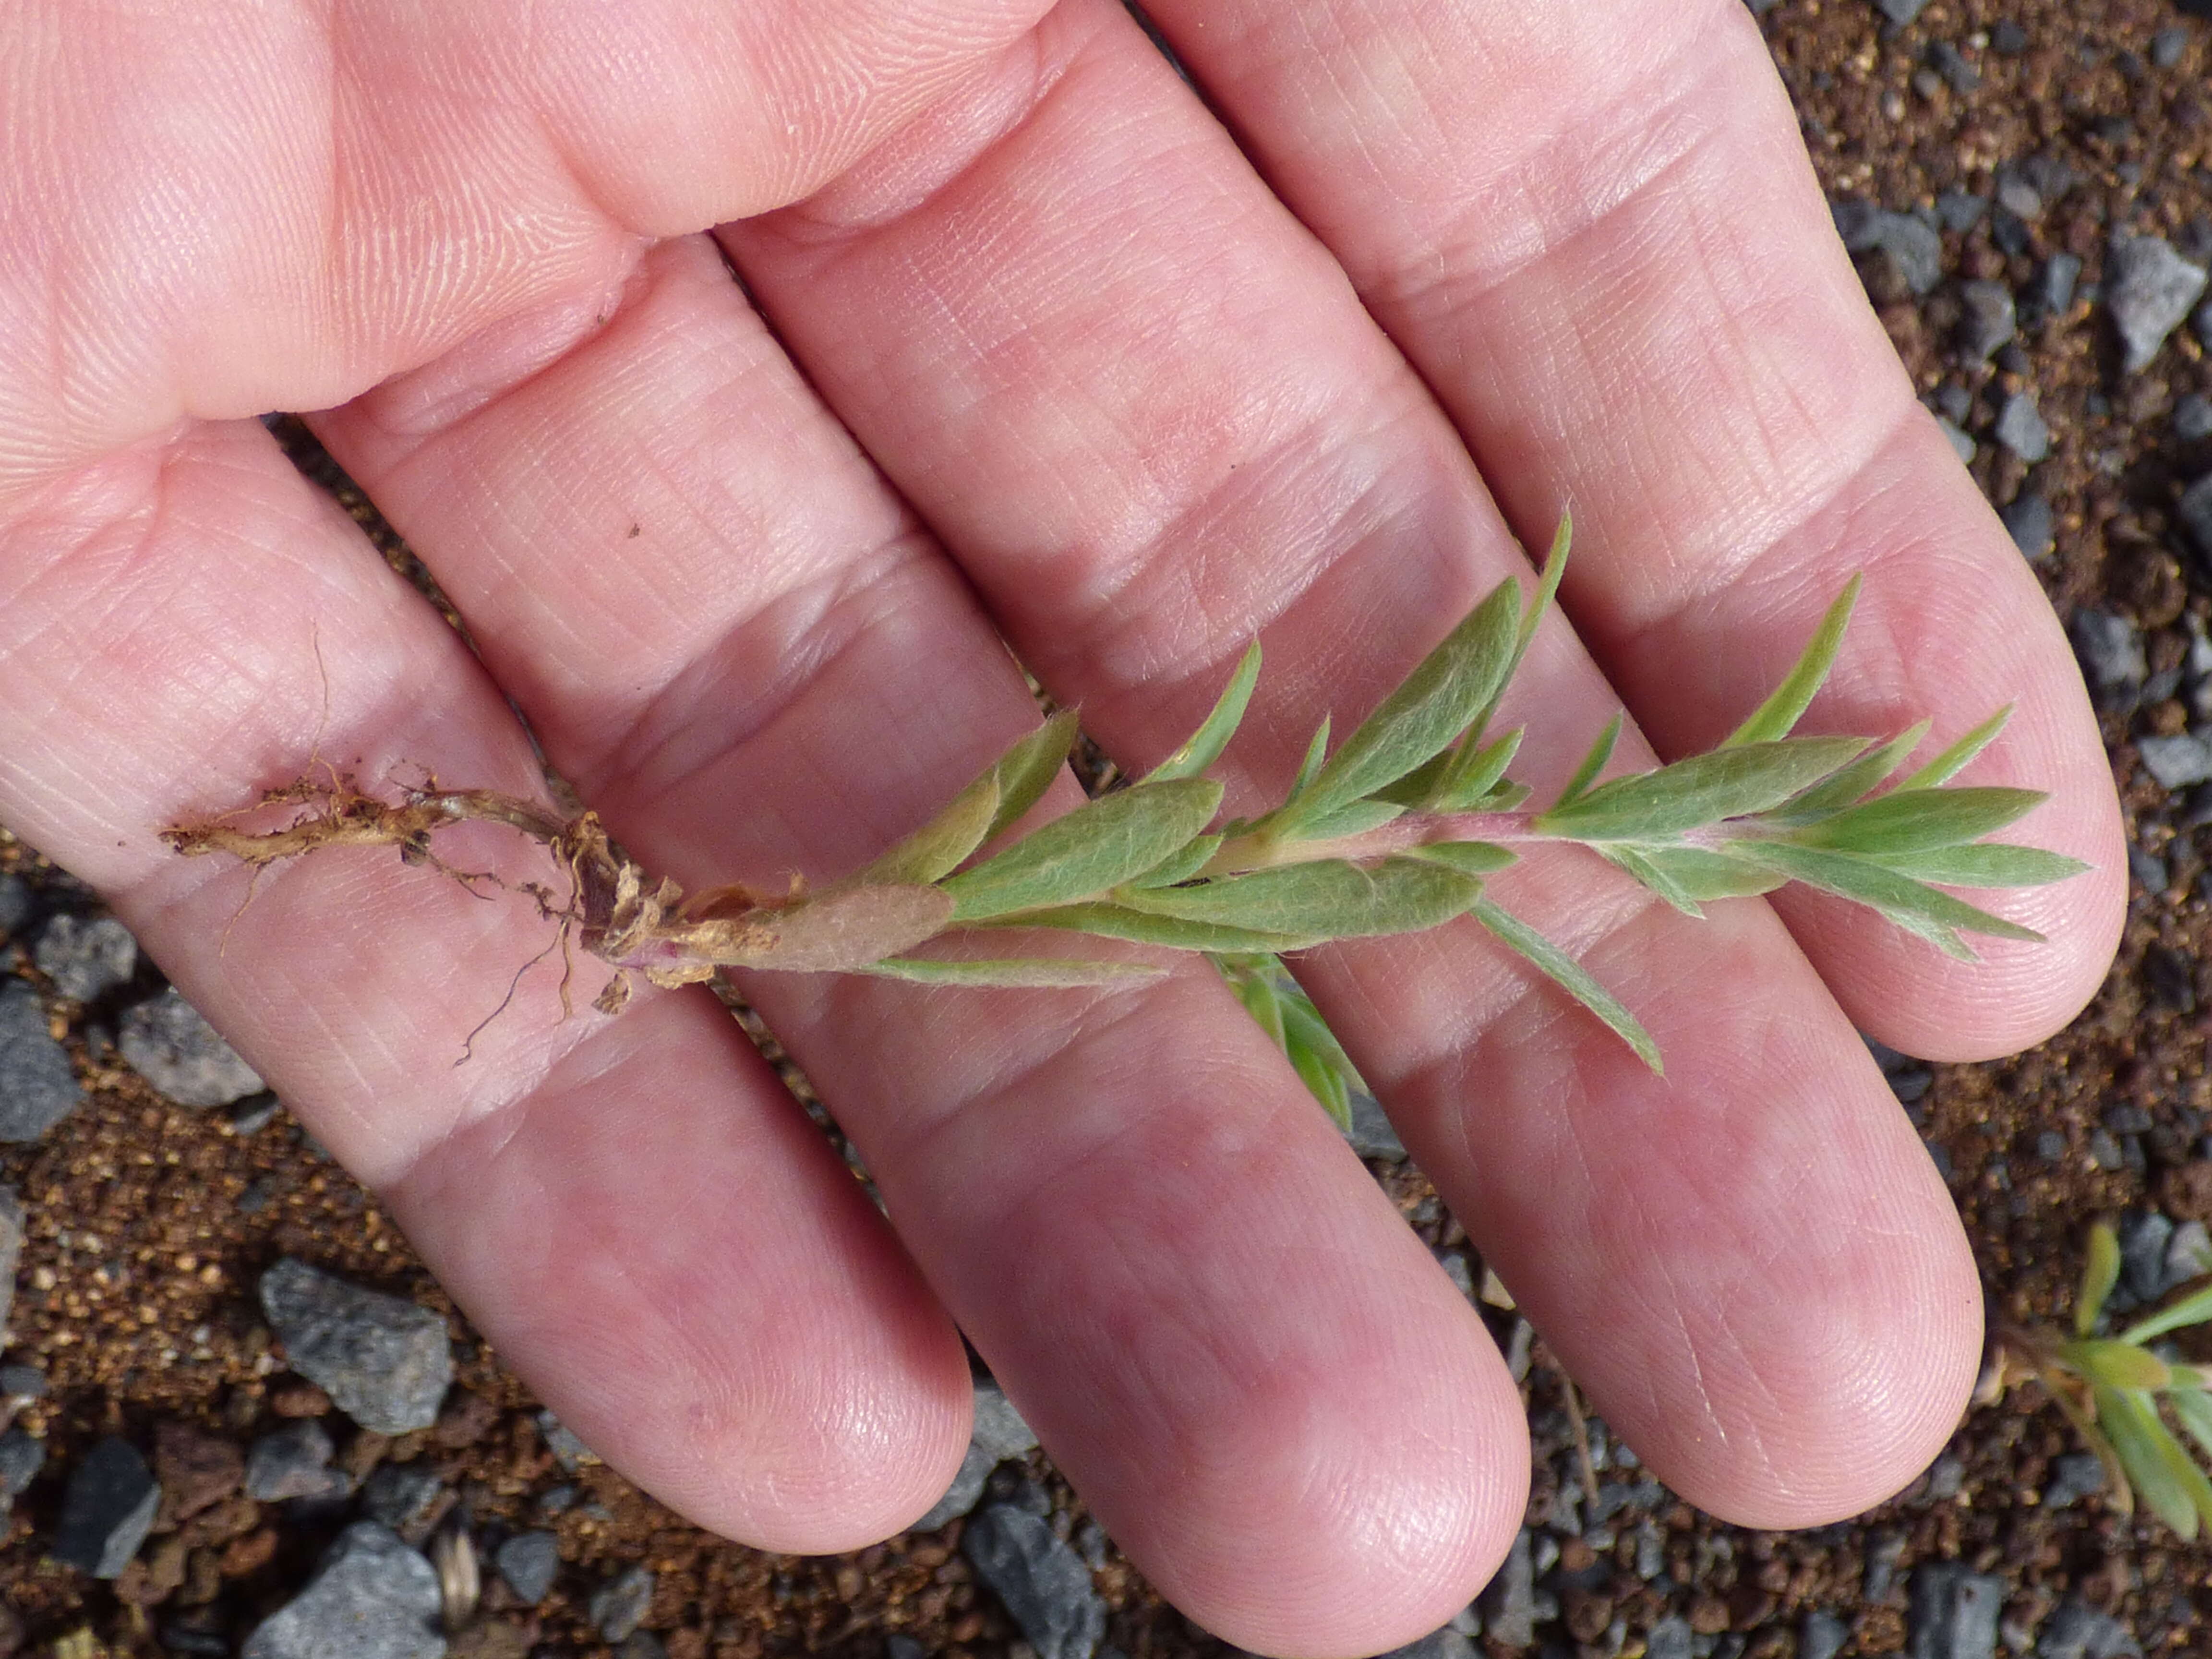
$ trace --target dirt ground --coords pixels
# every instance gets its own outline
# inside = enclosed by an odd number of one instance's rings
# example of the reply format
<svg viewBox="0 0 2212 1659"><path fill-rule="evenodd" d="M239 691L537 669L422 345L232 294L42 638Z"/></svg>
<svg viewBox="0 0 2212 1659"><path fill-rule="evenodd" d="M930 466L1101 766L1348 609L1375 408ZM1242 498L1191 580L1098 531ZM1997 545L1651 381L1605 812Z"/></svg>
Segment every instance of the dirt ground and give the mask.
<svg viewBox="0 0 2212 1659"><path fill-rule="evenodd" d="M1984 1066L1895 1066L1892 1078L1951 1181L1998 1318L2050 1321L2067 1309L2089 1220L2159 1208L2172 1220L2212 1219L2212 1085L2203 1057L2212 1006L2211 787L2168 793L2142 766L2135 740L2192 725L2191 644L2212 611L2212 577L2173 516L2180 486L2212 469L2212 429L2191 438L2182 400L2212 390L2203 348L2185 325L2144 370L2126 374L2099 292L2112 234L2154 232L2199 262L2212 253L2212 22L2160 0L1936 0L1900 27L1868 0L1778 0L1761 18L1829 194L1906 213L1990 193L2026 165L2039 213L1992 208L1940 232L1941 278L1921 291L1887 252L1861 260L1870 293L1917 383L1978 445L1972 471L2001 507L2036 494L2052 508L2056 546L2037 566L2061 615L2099 609L2139 629L2148 689L2118 688L2106 724L2138 854L2126 945L2102 995L2069 1030L2031 1054ZM0 1524L0 1654L222 1652L295 1593L346 1515L254 1504L231 1486L191 1516L165 1514L122 1581L101 1583L48 1559L66 1474L100 1437L121 1433L143 1449L244 1443L289 1418L323 1415L356 1477L385 1462L428 1468L481 1543L534 1526L557 1533L562 1566L543 1604L527 1608L490 1573L481 1611L452 1651L479 1656L609 1655L587 1610L592 1593L629 1566L649 1567L655 1589L630 1658L750 1659L805 1653L880 1659L893 1636L949 1659L1037 1659L959 1550L962 1522L836 1559L769 1557L685 1526L603 1467L562 1468L536 1424L534 1403L453 1310L372 1200L281 1113L263 1125L164 1101L114 1055L115 1011L158 986L150 969L87 1006L58 999L21 949L0 963L40 990L88 1094L84 1105L39 1142L0 1155L27 1214L7 1361L40 1367L47 1386L15 1419L45 1445L45 1468ZM2212 1653L2212 1549L2116 1516L2098 1497L2049 1504L2057 1457L2081 1449L2034 1389L1972 1415L1931 1476L1859 1522L1796 1535L1724 1528L1638 1479L1631 1460L1593 1437L1613 1516L1586 1512L1559 1382L1538 1346L1527 1385L1538 1439L1528 1650L1494 1597L1480 1647L1622 1659L1671 1653L1771 1659L1814 1653L1841 1631L1845 1655L1905 1650L1915 1568L1944 1561L2002 1579L2002 1644L2026 1652L2066 1602L2114 1615L2147 1653ZM442 1311L457 1344L459 1387L437 1428L391 1439L353 1426L283 1364L252 1292L261 1269L288 1253ZM1180 1659L1222 1648L1164 1604L1109 1547L1093 1581L1110 1611L1106 1639L1130 1659ZM1968 279L2033 292L2057 252L2082 260L2075 295L1981 364L1957 348ZM21 875L47 912L97 915L91 896L0 831L0 869ZM1414 1226L1443 1251L1465 1241L1417 1171L1374 1166ZM2031 388L2053 439L2033 466L1990 435L2004 397ZM1036 1452L1029 1457L1062 1538L1080 1534L1081 1504ZM295 426L283 429L306 465L346 492ZM1501 1344L1514 1342L1513 1316L1492 1310Z"/></svg>

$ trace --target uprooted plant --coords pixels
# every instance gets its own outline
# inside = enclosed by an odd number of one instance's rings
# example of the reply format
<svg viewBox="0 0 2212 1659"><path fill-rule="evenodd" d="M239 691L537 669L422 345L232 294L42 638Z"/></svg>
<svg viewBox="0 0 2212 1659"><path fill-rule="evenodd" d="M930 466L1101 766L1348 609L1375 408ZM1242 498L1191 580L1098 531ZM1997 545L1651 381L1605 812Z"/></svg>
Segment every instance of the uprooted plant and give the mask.
<svg viewBox="0 0 2212 1659"><path fill-rule="evenodd" d="M342 776L295 782L264 800L296 809L278 828L250 830L219 818L164 832L181 854L226 853L258 868L331 845L393 845L409 862L437 866L430 839L442 828L474 820L504 824L546 846L565 883L524 887L561 933L618 970L596 1006L618 1011L636 974L661 987L704 981L725 968L862 973L941 985L1061 987L1115 983L1164 971L1142 963L1035 956L915 955L938 937L1053 929L1209 954L1340 1121L1351 1065L1279 962L1282 955L1336 940L1418 932L1469 915L1617 1032L1656 1072L1661 1057L1639 1022L1576 961L1489 897L1484 882L1528 846L1569 842L1590 849L1692 916L1706 900L1765 893L1793 880L1864 904L1953 956L1972 957L1964 933L2034 940L2040 936L1942 890L2049 884L2087 867L2047 850L1983 841L2044 799L2021 788L1948 786L2002 728L2005 709L1899 779L1928 722L1889 739L1790 735L1832 665L1858 586L1854 577L1779 688L1713 751L1600 782L1622 726L1616 715L1550 805L1526 811L1529 788L1510 779L1524 729L1490 734L1493 716L1559 585L1570 535L1563 521L1531 599L1504 580L1337 747L1324 717L1281 805L1215 827L1224 787L1206 775L1239 725L1260 672L1256 643L1193 737L1147 775L980 856L1035 805L1059 773L1078 734L1074 713L1060 713L1007 750L929 822L854 876L777 895L730 885L686 895L615 846L592 811L566 817L530 800L427 782L384 800Z"/></svg>

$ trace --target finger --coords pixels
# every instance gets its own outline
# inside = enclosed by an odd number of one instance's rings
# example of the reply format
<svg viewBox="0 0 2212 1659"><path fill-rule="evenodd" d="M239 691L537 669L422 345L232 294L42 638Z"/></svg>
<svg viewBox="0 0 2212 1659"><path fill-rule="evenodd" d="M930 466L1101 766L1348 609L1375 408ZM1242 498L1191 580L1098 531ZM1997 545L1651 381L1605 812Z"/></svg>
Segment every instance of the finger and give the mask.
<svg viewBox="0 0 2212 1659"><path fill-rule="evenodd" d="M0 151L0 243L11 250L0 296L0 500L96 456L170 431L179 419L329 405L468 340L477 377L525 374L546 331L501 331L502 319L558 301L578 328L613 301L642 237L688 230L795 198L848 163L1027 28L1038 0L704 5L679 1L556 10L490 0L431 8L199 5L138 15L52 1L12 9L0 63L12 99Z"/></svg>
<svg viewBox="0 0 2212 1659"><path fill-rule="evenodd" d="M291 468L258 423L201 426L170 445L88 468L0 528L0 819L103 890L155 958L344 1162L374 1186L481 1330L590 1444L702 1522L779 1549L846 1548L908 1521L942 1490L966 1437L967 1369L957 1335L863 1194L711 999L668 999L623 1021L561 1014L559 953L515 983L512 1003L489 1020L517 968L554 944L553 930L518 893L473 895L437 869L405 867L392 848L331 849L250 880L234 863L178 858L155 837L162 825L252 802L266 786L352 774L374 784L429 770L522 794L539 789L538 764L498 692L453 631ZM459 867L543 881L549 872L486 836L440 847ZM580 1007L599 987L580 974Z"/></svg>
<svg viewBox="0 0 2212 1659"><path fill-rule="evenodd" d="M1269 669L1232 762L1232 812L1271 805L1322 711L1358 715L1489 585L1524 565L1450 424L1363 311L1338 268L1267 192L1117 9L1073 3L1043 33L1052 73L1030 105L988 123L942 119L957 157L893 146L804 206L724 230L741 268L823 393L945 535L1022 653L1128 765L1141 766L1182 737L1251 632L1266 623ZM1498 891L1525 916L1585 952L1666 1045L1667 1079L1651 1079L1588 1017L1540 989L1468 930L1317 957L1305 973L1403 1121L1408 1142L1534 1316L1656 1468L1698 1503L1758 1524L1792 1524L1863 1508L1923 1464L1957 1415L1978 1348L1978 1291L1954 1214L1859 1042L1769 914L1744 905L1703 930L1577 862L1534 860ZM1609 690L1561 629L1543 633L1505 720L1529 723L1530 782L1555 789L1612 707ZM919 204L878 185L908 170L951 181Z"/></svg>
<svg viewBox="0 0 2212 1659"><path fill-rule="evenodd" d="M2012 702L2014 720L1972 780L2047 789L2055 798L2022 832L2097 866L2091 874L2003 903L2051 939L2047 946L1992 940L1978 963L1956 963L1841 902L1787 894L1777 902L1853 1019L1911 1054L1982 1059L2040 1040L2073 1017L2100 984L2118 937L2127 874L2109 769L2069 648L2033 576L1923 409L1843 254L1756 26L1736 3L1508 4L1457 24L1417 3L1164 4L1152 10L1289 204L1334 251L1365 304L1437 392L1522 534L1540 538L1566 500L1582 533L1565 598L1579 630L1662 754L1709 748L1759 700L1853 570L1869 579L1840 665L1807 729L1888 734L1930 716L1940 744Z"/></svg>
<svg viewBox="0 0 2212 1659"><path fill-rule="evenodd" d="M1471 1595L1519 1526L1528 1467L1517 1396L1485 1330L1218 979L1203 969L1153 990L1113 994L945 992L813 975L750 975L745 988L831 1103L934 1286L1104 1524L1157 1585L1208 1627L1263 1651L1363 1653L1433 1628ZM656 249L623 307L591 342L458 422L423 417L435 383L404 379L319 422L334 450L429 560L553 758L638 854L686 883L838 877L921 821L1036 714L1019 676L956 574L790 365L703 240Z"/></svg>

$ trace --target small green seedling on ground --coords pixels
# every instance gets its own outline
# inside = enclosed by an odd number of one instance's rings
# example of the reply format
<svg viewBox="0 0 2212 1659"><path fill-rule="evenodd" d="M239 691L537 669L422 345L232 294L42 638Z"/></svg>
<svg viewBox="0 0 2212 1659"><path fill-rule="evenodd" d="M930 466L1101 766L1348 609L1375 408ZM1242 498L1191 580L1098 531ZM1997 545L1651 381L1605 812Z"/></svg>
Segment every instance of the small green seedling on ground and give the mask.
<svg viewBox="0 0 2212 1659"><path fill-rule="evenodd" d="M1832 666L1859 585L1854 577L1779 688L1712 752L1606 779L1621 720L1607 726L1556 800L1530 811L1529 788L1510 777L1524 731L1491 732L1500 703L1558 587L1570 536L1563 521L1531 598L1502 581L1340 744L1324 718L1283 801L1258 817L1218 823L1224 786L1207 775L1239 726L1260 673L1260 647L1249 650L1216 707L1182 748L1144 777L988 853L1056 779L1078 735L1074 714L1064 711L1015 744L928 822L855 875L778 895L731 885L687 895L617 848L591 811L568 817L526 799L429 784L386 801L339 776L273 791L264 804L291 809L287 822L256 831L219 818L164 832L181 854L228 854L258 868L325 846L385 844L460 879L430 852L438 830L468 820L498 822L545 845L565 881L524 888L560 933L617 970L596 1006L617 1012L638 975L659 987L707 981L726 968L861 973L941 986L1082 987L1142 981L1165 971L1153 963L1023 952L1022 943L1050 930L1208 955L1340 1122L1358 1075L1281 958L1332 941L1413 933L1469 916L1607 1024L1656 1073L1659 1050L1635 1016L1573 958L1495 902L1486 882L1533 846L1585 846L1688 915L1710 900L1765 893L1793 880L1866 905L1952 956L1972 958L1965 934L2034 940L2040 936L1943 890L2027 886L2063 879L2086 866L2049 851L1985 841L2044 799L2033 790L1948 785L2004 725L2004 710L1906 774L1926 723L1890 739L1790 735ZM1008 943L956 955L928 949L948 935Z"/></svg>
<svg viewBox="0 0 2212 1659"><path fill-rule="evenodd" d="M2166 1359L2152 1352L2149 1344L2176 1331L2212 1322L2212 1283L2204 1283L2106 1339L2092 1334L2120 1272L2121 1255L2112 1227L2102 1222L2094 1224L2069 1338L2046 1328L2002 1330L1993 1343L1994 1358L1977 1396L1986 1404L2001 1396L2015 1368L2039 1380L2105 1468L2107 1500L2122 1516L2132 1515L2137 1498L2185 1540L2196 1538L2201 1523L2212 1523L2212 1481L2173 1431L2167 1416L2207 1455L2212 1455L2212 1370Z"/></svg>

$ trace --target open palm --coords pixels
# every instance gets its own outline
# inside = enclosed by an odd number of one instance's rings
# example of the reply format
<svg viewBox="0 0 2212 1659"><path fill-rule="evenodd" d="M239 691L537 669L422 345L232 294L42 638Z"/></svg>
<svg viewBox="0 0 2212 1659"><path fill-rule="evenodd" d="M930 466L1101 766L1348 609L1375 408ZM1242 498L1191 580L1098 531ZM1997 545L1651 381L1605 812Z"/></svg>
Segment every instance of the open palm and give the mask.
<svg viewBox="0 0 2212 1659"><path fill-rule="evenodd" d="M310 750L372 781L410 769L524 793L539 787L530 738L641 859L690 885L847 872L921 820L1036 714L1004 641L1132 768L1180 739L1255 633L1271 666L1230 767L1231 811L1279 793L1320 713L1356 719L1573 505L1577 564L1503 717L1531 726L1521 775L1555 789L1619 698L1660 755L1709 745L1754 706L1852 569L1869 573L1859 620L1810 728L1888 732L1927 713L1945 741L2008 700L2020 713L1973 776L2054 790L2024 836L2100 867L2005 905L2053 939L1961 966L1865 915L1788 894L1687 921L1579 854L1528 861L1498 890L1630 1004L1667 1052L1663 1081L1471 925L1313 956L1299 970L1466 1229L1618 1431L1685 1497L1753 1526L1814 1523L1878 1500L1930 1457L1959 1413L1978 1350L1979 1291L1943 1188L1851 1028L1932 1058L1987 1056L2047 1035L2094 990L2117 937L2124 861L2098 736L2049 606L1909 386L1861 297L1741 0L1161 1L1152 9L1217 118L1112 0L394 6L104 8L28 0L0 46L0 818L103 890L169 972L392 1212L496 1348L607 1458L702 1524L779 1551L848 1548L910 1522L940 1492L966 1442L965 1330L1119 1543L1193 1617L1250 1649L1359 1654L1421 1634L1466 1601L1518 1527L1528 1467L1516 1395L1482 1327L1224 988L1202 971L1132 992L956 992L800 975L744 986L831 1103L880 1184L887 1224L704 991L562 1019L551 973L532 975L463 1067L450 1060L547 930L533 914L363 851L245 875L167 854L157 830L298 774ZM255 414L297 408L430 565L468 623L475 654L288 465Z"/></svg>

